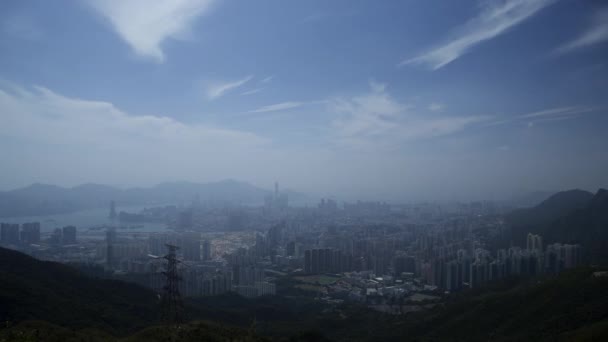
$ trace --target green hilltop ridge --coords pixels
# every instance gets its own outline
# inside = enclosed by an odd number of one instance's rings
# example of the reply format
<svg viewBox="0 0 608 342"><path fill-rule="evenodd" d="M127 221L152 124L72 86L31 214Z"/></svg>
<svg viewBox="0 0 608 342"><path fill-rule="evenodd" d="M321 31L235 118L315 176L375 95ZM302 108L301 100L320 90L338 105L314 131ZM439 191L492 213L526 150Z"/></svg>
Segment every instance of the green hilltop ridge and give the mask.
<svg viewBox="0 0 608 342"><path fill-rule="evenodd" d="M517 210L509 214L506 219L511 227L511 241L521 245L525 243L525 238L528 233L540 234L546 244L558 242L565 243L574 243L581 244L586 261L595 264L608 265L608 190L600 188L595 195L581 190L574 190L557 193L535 207L526 209Z"/></svg>
<svg viewBox="0 0 608 342"><path fill-rule="evenodd" d="M560 217L568 214L574 210L585 207L594 196L593 194L587 191L575 189L566 191L559 192L550 196L539 204L533 207L520 209L514 211L507 215L508 220L515 225L525 225L530 226L548 224Z"/></svg>
<svg viewBox="0 0 608 342"><path fill-rule="evenodd" d="M174 331L164 326L160 326L158 299L154 292L141 286L120 281L92 278L85 275L69 266L53 262L40 261L16 251L0 248L0 320L3 324L0 328L0 341L140 341L170 341L173 336L178 336L180 341L200 341L202 337L206 341L264 341L264 339L256 336L243 329L206 322L191 322Z"/></svg>
<svg viewBox="0 0 608 342"><path fill-rule="evenodd" d="M0 248L0 299L0 321L44 320L54 324L80 329L85 328L95 328L114 333L122 333L133 332L156 322L157 316L157 296L153 291L133 284L119 281L90 278L69 266L53 262L40 261L16 251Z"/></svg>
<svg viewBox="0 0 608 342"><path fill-rule="evenodd" d="M608 277L593 276L597 269L585 268L572 270L555 277L531 279L506 279L483 288L448 295L431 310L400 316L383 314L358 305L346 304L330 309L309 298L276 296L252 300L233 295L186 300L187 317L193 319L176 330L158 323L158 300L153 292L139 286L118 281L90 278L69 266L37 260L18 252L0 248L0 318L4 323L0 328L0 341L36 341L43 335L45 341L224 341L378 341L428 341L445 340L468 341L507 340L600 340L608 337Z"/></svg>
<svg viewBox="0 0 608 342"><path fill-rule="evenodd" d="M608 190L600 189L589 202L585 207L573 211L569 214L558 219L551 224L543 233L547 235L551 240L555 240L559 239L565 242L576 243L580 243L583 247L588 256L590 262L604 265L608 265Z"/></svg>
<svg viewBox="0 0 608 342"><path fill-rule="evenodd" d="M417 317L415 323L409 327L409 332L423 340L485 341L492 340L513 340L558 341L563 340L594 341L608 340L608 277L596 277L593 269L582 268L565 272L556 277L521 281L507 280L503 282L491 284L485 288L454 295L447 300L445 304Z"/></svg>
<svg viewBox="0 0 608 342"><path fill-rule="evenodd" d="M45 336L45 341L105 341L109 340L142 341L168 341L170 336L165 334L167 327L161 324L158 296L150 289L122 281L93 278L67 265L35 259L20 252L0 247L0 329L0 341L40 340L35 336ZM296 326L300 306L293 311L293 301L279 297L270 297L251 300L233 294L194 300L186 298L186 317L193 319L178 331L181 340L236 341L256 341L264 339L248 330L257 316L278 322L287 314L292 325L288 326L289 330L277 329L294 341L307 340L309 334ZM306 305L307 319L319 310L317 305ZM313 300L304 300L310 304Z"/></svg>
<svg viewBox="0 0 608 342"><path fill-rule="evenodd" d="M244 329L224 326L209 322L191 322L178 327L152 326L125 337L117 337L100 330L90 329L73 330L41 321L26 321L0 330L0 341L30 341L35 342L39 341L52 342L106 342L110 341L123 342L172 341L195 342L201 341L216 342L230 341L253 342L262 342L271 340L256 335Z"/></svg>

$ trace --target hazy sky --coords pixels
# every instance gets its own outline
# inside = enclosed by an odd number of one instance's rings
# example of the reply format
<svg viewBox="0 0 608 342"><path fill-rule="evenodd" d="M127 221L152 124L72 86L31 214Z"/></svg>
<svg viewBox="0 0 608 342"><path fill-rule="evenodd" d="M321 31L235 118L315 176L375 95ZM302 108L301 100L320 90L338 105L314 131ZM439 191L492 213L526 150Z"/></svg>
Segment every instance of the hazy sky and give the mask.
<svg viewBox="0 0 608 342"><path fill-rule="evenodd" d="M526 191L582 188L591 190L608 186L608 2L588 0L435 1L423 0L305 0L170 0L162 1L134 0L0 0L0 189L9 189L39 182L69 186L87 182L126 186L181 180L205 182L233 178L269 188L275 180L292 189L326 195L395 199L499 198Z"/></svg>

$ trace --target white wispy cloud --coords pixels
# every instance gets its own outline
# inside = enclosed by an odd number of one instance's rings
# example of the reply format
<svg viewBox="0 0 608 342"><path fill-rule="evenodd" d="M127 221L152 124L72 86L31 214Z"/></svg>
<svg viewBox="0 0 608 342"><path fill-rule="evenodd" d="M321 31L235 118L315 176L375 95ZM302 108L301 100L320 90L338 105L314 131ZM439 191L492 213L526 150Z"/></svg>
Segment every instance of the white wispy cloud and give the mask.
<svg viewBox="0 0 608 342"><path fill-rule="evenodd" d="M207 98L211 100L218 98L222 96L228 92L242 86L248 82L253 78L252 74L241 79L234 81L213 83L206 86L205 93Z"/></svg>
<svg viewBox="0 0 608 342"><path fill-rule="evenodd" d="M593 112L599 109L598 107L586 106L571 106L569 107L561 107L538 111L521 115L517 119L528 121L528 127L532 127L537 123L551 122L568 120L578 118L584 114Z"/></svg>
<svg viewBox="0 0 608 342"><path fill-rule="evenodd" d="M203 123L184 123L170 117L157 115L134 115L117 108L113 103L64 96L44 87L22 88L0 84L0 111L2 118L0 133L3 142L16 141L23 147L22 154L13 156L13 162L49 165L45 171L58 177L66 177L69 181L99 179L103 181L118 181L122 178L145 179L154 182L167 179L168 174L179 179L195 179L203 172L209 177L224 178L255 161L248 155L260 155L262 149L266 149L271 140L250 132L225 128ZM0 144L0 153L5 157L10 151L4 144Z"/></svg>
<svg viewBox="0 0 608 342"><path fill-rule="evenodd" d="M597 109L596 107L588 106L571 106L567 107L559 107L523 114L518 117L527 119L532 118L545 118L550 116L553 117L558 117L576 115L591 112Z"/></svg>
<svg viewBox="0 0 608 342"><path fill-rule="evenodd" d="M121 140L161 141L178 144L187 141L193 142L219 139L227 141L234 139L235 142L241 141L245 143L259 143L265 140L250 133L223 129L200 124L186 124L169 117L153 115L132 115L119 109L109 102L86 100L63 96L47 88L36 86L30 89L13 86L0 88L0 109L5 120L0 130L3 134L30 136L48 141L67 142L82 142L102 143L107 140L112 144L111 138Z"/></svg>
<svg viewBox="0 0 608 342"><path fill-rule="evenodd" d="M241 95L250 95L258 93L264 90L266 88L255 88L250 90L242 92Z"/></svg>
<svg viewBox="0 0 608 342"><path fill-rule="evenodd" d="M252 95L258 93L262 91L267 87L264 86L271 82L274 78L273 74L264 78L258 81L257 84L261 86L248 90L241 93L241 95Z"/></svg>
<svg viewBox="0 0 608 342"><path fill-rule="evenodd" d="M587 30L575 39L557 48L554 52L557 54L561 54L598 44L603 43L608 41L608 8L606 8L596 13L595 13Z"/></svg>
<svg viewBox="0 0 608 342"><path fill-rule="evenodd" d="M373 93L379 94L380 93L384 93L386 89L387 85L385 83L381 83L374 80L369 81L369 85Z"/></svg>
<svg viewBox="0 0 608 342"><path fill-rule="evenodd" d="M167 38L180 39L189 33L191 27L197 18L209 10L214 0L167 0L159 1L137 0L89 0L88 3L98 12L108 20L112 27L123 40L128 43L136 54L162 62L165 58L162 48L162 44Z"/></svg>
<svg viewBox="0 0 608 342"><path fill-rule="evenodd" d="M415 64L421 64L426 66L433 70L439 69L452 62L460 57L479 44L497 37L531 17L539 11L556 1L554 0L494 0L481 3L481 10L478 16L471 19L463 26L452 33L452 38L439 46L421 55L414 58L404 60L398 65Z"/></svg>
<svg viewBox="0 0 608 342"><path fill-rule="evenodd" d="M431 103L428 107L429 110L435 112L441 111L446 107L443 104L439 103Z"/></svg>
<svg viewBox="0 0 608 342"><path fill-rule="evenodd" d="M537 123L550 122L561 121L575 119L579 118L581 114L577 114L579 115L564 116L552 117L543 118L534 120L535 121L530 121L534 124Z"/></svg>
<svg viewBox="0 0 608 342"><path fill-rule="evenodd" d="M254 110L248 111L251 113L260 113L277 111L286 110L297 108L302 106L306 103L305 102L301 102L289 101L288 102L284 102L265 106L262 107Z"/></svg>
<svg viewBox="0 0 608 342"><path fill-rule="evenodd" d="M272 76L265 77L265 78L259 81L259 83L264 84L271 82L274 78L273 74Z"/></svg>
<svg viewBox="0 0 608 342"><path fill-rule="evenodd" d="M527 113L512 116L508 118L503 118L486 124L486 126L495 126L518 122L528 122L528 126L532 126L536 123L567 120L577 118L584 114L590 113L598 111L601 107L576 105L577 106L570 106L550 108Z"/></svg>
<svg viewBox="0 0 608 342"><path fill-rule="evenodd" d="M386 84L370 82L370 93L348 99L335 99L329 103L329 111L340 115L331 123L338 142L361 147L367 143L393 145L406 140L422 139L446 135L465 129L469 125L486 120L486 116L454 116L432 117L417 114L410 105L400 103L391 97L386 90Z"/></svg>

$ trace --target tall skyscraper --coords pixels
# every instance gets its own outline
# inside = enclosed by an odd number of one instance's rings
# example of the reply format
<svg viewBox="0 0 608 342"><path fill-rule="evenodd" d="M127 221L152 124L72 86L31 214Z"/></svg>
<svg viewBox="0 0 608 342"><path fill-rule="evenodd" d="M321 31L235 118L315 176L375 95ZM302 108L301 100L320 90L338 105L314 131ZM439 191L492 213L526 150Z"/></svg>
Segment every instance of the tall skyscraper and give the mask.
<svg viewBox="0 0 608 342"><path fill-rule="evenodd" d="M36 244L40 242L40 222L32 222L30 223L23 223L22 226L21 236L21 240L23 244Z"/></svg>
<svg viewBox="0 0 608 342"><path fill-rule="evenodd" d="M62 230L62 242L64 245L71 244L76 244L76 227L74 226L64 226Z"/></svg>
<svg viewBox="0 0 608 342"><path fill-rule="evenodd" d="M312 272L312 250L306 250L305 253L305 271L307 274L311 274Z"/></svg>
<svg viewBox="0 0 608 342"><path fill-rule="evenodd" d="M281 194L279 190L279 186L278 182L275 182L274 194L270 194L265 197L265 205L266 209L270 212L279 212L283 211L288 208L288 197L287 193Z"/></svg>
<svg viewBox="0 0 608 342"><path fill-rule="evenodd" d="M188 230L192 228L193 226L193 211L189 209L183 211L178 214L177 229L177 230L182 231Z"/></svg>
<svg viewBox="0 0 608 342"><path fill-rule="evenodd" d="M540 235L536 235L531 233L529 233L527 237L527 250L530 251L541 252L543 251L542 238Z"/></svg>
<svg viewBox="0 0 608 342"><path fill-rule="evenodd" d="M111 201L110 202L110 208L109 217L111 220L115 220L117 216L115 205L115 201L113 200Z"/></svg>
<svg viewBox="0 0 608 342"><path fill-rule="evenodd" d="M205 261L211 260L211 244L210 240L203 240L202 245L202 260Z"/></svg>
<svg viewBox="0 0 608 342"><path fill-rule="evenodd" d="M267 243L268 243L268 247L272 249L276 248L280 243L282 239L284 225L282 224L278 224L273 226L268 230L268 231L266 235Z"/></svg>
<svg viewBox="0 0 608 342"><path fill-rule="evenodd" d="M180 246L183 253L184 260L197 261L201 260L201 237L200 233L190 232L182 234Z"/></svg>
<svg viewBox="0 0 608 342"><path fill-rule="evenodd" d="M19 244L19 224L3 223L0 226L0 241L5 244Z"/></svg>
<svg viewBox="0 0 608 342"><path fill-rule="evenodd" d="M110 228L106 233L106 263L107 267L112 268L115 264L114 249L114 245L116 241L116 232L114 228Z"/></svg>
<svg viewBox="0 0 608 342"><path fill-rule="evenodd" d="M55 228L50 238L50 243L57 246L57 245L61 245L62 241L62 229L60 228Z"/></svg>
<svg viewBox="0 0 608 342"><path fill-rule="evenodd" d="M291 241L287 243L286 248L286 252L287 256L295 256L296 245L295 241Z"/></svg>

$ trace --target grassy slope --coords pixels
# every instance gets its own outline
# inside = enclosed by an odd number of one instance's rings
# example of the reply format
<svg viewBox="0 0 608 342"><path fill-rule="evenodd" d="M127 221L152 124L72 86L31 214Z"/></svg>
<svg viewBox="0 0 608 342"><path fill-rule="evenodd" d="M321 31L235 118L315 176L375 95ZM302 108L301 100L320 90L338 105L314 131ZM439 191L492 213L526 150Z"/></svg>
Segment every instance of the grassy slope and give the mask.
<svg viewBox="0 0 608 342"><path fill-rule="evenodd" d="M155 294L151 291L136 285L115 281L90 278L67 266L57 263L40 261L14 251L0 248L0 285L0 321L43 320L60 325L76 328L97 328L114 333L126 333L135 331L156 322L158 308Z"/></svg>
<svg viewBox="0 0 608 342"><path fill-rule="evenodd" d="M608 319L608 278L594 278L589 269L581 269L565 273L557 278L546 280L536 284L528 282L503 292L488 291L458 298L454 302L425 314L413 331L420 339L443 339L477 341L492 339L553 340L567 336L573 337L591 332L608 337L608 331L606 323Z"/></svg>
<svg viewBox="0 0 608 342"><path fill-rule="evenodd" d="M258 336L243 329L228 327L207 322L193 322L183 325L178 328L165 326L151 326L126 337L116 337L102 331L90 329L78 330L72 330L42 321L26 321L10 327L0 328L0 342L18 341L23 342L36 341L55 342L106 342L110 341L123 342L142 342L181 341L185 342L204 341L214 342L227 341L269 341L266 339Z"/></svg>

